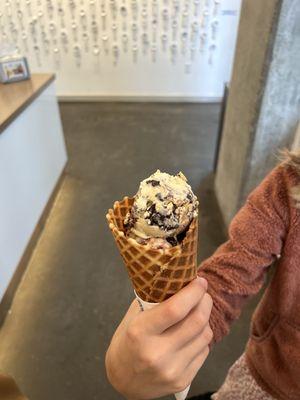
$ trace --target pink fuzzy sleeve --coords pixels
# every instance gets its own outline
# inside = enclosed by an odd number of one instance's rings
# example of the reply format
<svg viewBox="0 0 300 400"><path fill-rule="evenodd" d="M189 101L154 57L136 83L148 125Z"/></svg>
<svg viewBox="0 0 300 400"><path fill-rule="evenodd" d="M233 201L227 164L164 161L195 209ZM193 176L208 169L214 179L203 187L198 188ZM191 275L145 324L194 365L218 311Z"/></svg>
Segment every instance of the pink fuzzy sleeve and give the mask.
<svg viewBox="0 0 300 400"><path fill-rule="evenodd" d="M239 317L241 309L247 298L257 293L263 285L266 271L273 262L281 253L285 236L287 232L289 219L289 196L288 191L289 177L284 166L280 165L271 172L264 180L250 195L245 204L233 219L229 229L229 240L218 248L214 254L200 265L198 274L207 279L209 287L208 291L212 297L214 303L210 322L214 335L214 341L218 342L228 333L232 322Z"/></svg>

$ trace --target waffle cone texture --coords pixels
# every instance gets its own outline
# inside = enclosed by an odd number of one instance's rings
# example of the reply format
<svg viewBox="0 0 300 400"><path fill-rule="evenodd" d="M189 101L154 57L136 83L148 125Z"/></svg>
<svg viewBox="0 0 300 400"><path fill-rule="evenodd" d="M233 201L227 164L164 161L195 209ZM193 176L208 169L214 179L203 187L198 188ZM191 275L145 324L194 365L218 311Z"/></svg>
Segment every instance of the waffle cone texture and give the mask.
<svg viewBox="0 0 300 400"><path fill-rule="evenodd" d="M151 249L149 245L144 245L140 244L135 240L125 236L123 223L126 215L133 205L134 198L125 197L122 201L115 201L113 209L108 209L108 213L106 216L109 226L125 264L130 278L137 294L141 299L148 302L159 303L173 295L195 278L197 274L197 269L196 265L197 261L198 223L197 218L193 219L189 226L184 239L180 244L171 248L163 250L159 249Z"/></svg>

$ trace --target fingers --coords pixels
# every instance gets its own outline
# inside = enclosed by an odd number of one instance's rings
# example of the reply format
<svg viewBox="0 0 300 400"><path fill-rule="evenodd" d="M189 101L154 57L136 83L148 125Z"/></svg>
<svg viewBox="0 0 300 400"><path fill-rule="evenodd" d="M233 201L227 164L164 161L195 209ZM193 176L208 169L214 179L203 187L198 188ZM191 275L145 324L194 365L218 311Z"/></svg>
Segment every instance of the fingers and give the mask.
<svg viewBox="0 0 300 400"><path fill-rule="evenodd" d="M173 348L174 351L183 347L195 338L198 337L208 324L213 304L211 296L207 293L205 293L201 300L197 305L184 319L167 330L163 334L168 337L168 341Z"/></svg>
<svg viewBox="0 0 300 400"><path fill-rule="evenodd" d="M169 353L172 354L173 359L176 353L175 360L176 364L178 367L178 376L180 377L195 364L194 361L198 359L200 355L208 349L209 344L213 337L213 333L208 323L200 334L186 345L185 347L178 351L172 352L169 349ZM168 366L172 365L171 361Z"/></svg>
<svg viewBox="0 0 300 400"><path fill-rule="evenodd" d="M184 380L181 385L185 388L190 385L193 380L201 367L202 367L207 358L209 354L209 348L207 345L203 350L191 363L187 368L185 373L183 379ZM180 389L183 390L185 389Z"/></svg>
<svg viewBox="0 0 300 400"><path fill-rule="evenodd" d="M207 345L190 363L186 368L183 368L181 364L176 357L177 362L172 364L168 363L161 367L161 375L162 381L164 385L168 385L168 392L178 393L186 389L190 385L194 378L197 373L202 366L206 359L209 353L209 349Z"/></svg>
<svg viewBox="0 0 300 400"><path fill-rule="evenodd" d="M170 327L183 320L190 312L193 308L197 306L205 294L207 289L207 280L198 277L170 298L152 309L144 312L144 316L145 328L150 332L157 333L161 333Z"/></svg>
<svg viewBox="0 0 300 400"><path fill-rule="evenodd" d="M185 372L181 375L182 379L178 379L177 386L179 385L179 391L183 390L190 385L201 367L202 367L207 358L209 354L209 345L213 337L213 333L208 323L201 335L195 339L190 343L186 349L182 350L182 354L180 356L186 361L190 359L183 371Z"/></svg>
<svg viewBox="0 0 300 400"><path fill-rule="evenodd" d="M213 334L212 330L209 325L208 323L199 336L198 336L178 352L178 357L182 358L183 362L183 365L185 365L185 369L189 367L198 356L208 347L211 342L213 338Z"/></svg>
<svg viewBox="0 0 300 400"><path fill-rule="evenodd" d="M176 393L184 391L192 382L199 370L201 368L209 354L209 348L207 345L188 366L180 374L176 373L172 374L174 375L172 391Z"/></svg>

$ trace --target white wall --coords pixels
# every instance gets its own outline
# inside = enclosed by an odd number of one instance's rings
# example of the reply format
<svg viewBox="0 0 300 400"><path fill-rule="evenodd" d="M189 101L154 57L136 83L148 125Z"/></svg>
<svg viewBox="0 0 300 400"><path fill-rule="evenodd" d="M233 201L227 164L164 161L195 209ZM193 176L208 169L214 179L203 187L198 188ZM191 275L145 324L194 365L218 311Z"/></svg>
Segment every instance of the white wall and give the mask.
<svg viewBox="0 0 300 400"><path fill-rule="evenodd" d="M0 276L0 301L12 277L37 223L61 173L66 162L66 153L61 124L53 82L36 100L23 111L21 115L0 134Z"/></svg>
<svg viewBox="0 0 300 400"><path fill-rule="evenodd" d="M230 79L240 8L242 0L57 0L30 0L29 5L27 1L0 0L3 10L2 24L0 39L15 41L23 53L28 56L32 71L44 71L55 70L57 74L58 94L76 96L146 96L157 97L161 96L218 98L222 96L224 83ZM143 45L143 34L147 34L148 46ZM166 35L167 39L165 49L162 43L162 35ZM127 15L123 18L120 7L125 7ZM135 39L132 26L137 26L137 34ZM123 42L123 38L128 39L127 51ZM218 24L215 36L213 30L214 23ZM112 27L115 23L117 29L115 37ZM177 54L173 57L171 51L172 45ZM193 34L193 26L198 27L198 31ZM113 4L117 11L114 20ZM134 4L137 4L138 12L134 12ZM169 18L165 24L163 14ZM173 30L172 25L177 23L177 28ZM93 26L97 28L97 33L92 31ZM182 38L187 37L185 46ZM180 7L176 13L176 3ZM75 52L80 53L80 57L75 56ZM201 40L206 37L205 45ZM199 2L196 11L194 5ZM107 42L102 39L107 37Z"/></svg>

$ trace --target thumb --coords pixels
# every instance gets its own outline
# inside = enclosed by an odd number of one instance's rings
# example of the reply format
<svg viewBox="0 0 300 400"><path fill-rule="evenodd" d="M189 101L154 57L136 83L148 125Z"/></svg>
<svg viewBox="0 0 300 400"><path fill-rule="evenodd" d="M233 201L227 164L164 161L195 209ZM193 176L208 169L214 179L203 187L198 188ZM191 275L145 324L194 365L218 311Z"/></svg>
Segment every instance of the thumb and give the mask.
<svg viewBox="0 0 300 400"><path fill-rule="evenodd" d="M124 330L128 325L141 311L140 307L137 300L135 300L137 299L133 300L125 315L119 325L116 331L117 334L120 330Z"/></svg>
<svg viewBox="0 0 300 400"><path fill-rule="evenodd" d="M144 312L142 316L145 328L149 332L160 333L184 319L190 312L202 299L207 290L207 281L203 278L198 277L173 296L151 309Z"/></svg>

